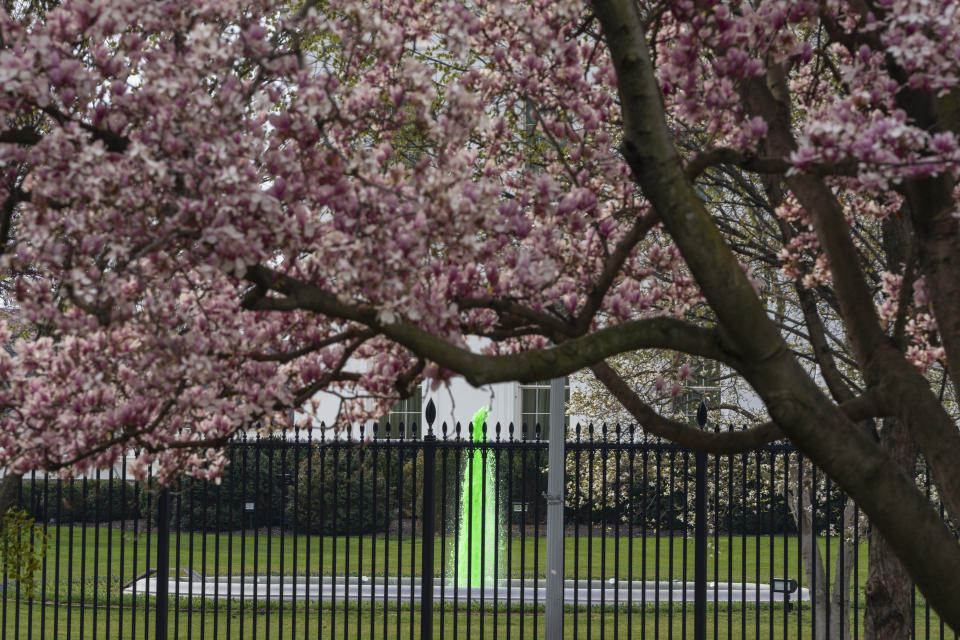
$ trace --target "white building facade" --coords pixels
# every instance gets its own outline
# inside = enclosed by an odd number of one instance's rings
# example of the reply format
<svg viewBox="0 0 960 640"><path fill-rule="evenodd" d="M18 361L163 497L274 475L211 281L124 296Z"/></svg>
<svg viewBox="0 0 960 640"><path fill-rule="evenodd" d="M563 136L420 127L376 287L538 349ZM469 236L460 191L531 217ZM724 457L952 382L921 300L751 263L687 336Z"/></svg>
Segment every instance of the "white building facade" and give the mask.
<svg viewBox="0 0 960 640"><path fill-rule="evenodd" d="M436 409L436 418L433 426L435 435L442 437L442 424L447 422L449 436L454 437L457 421L461 423L463 437L467 437L467 425L476 411L485 406L489 408L488 422L491 440L496 438L495 425L500 422L502 439L509 438L509 424L514 424L514 438L522 438L522 425L527 425L527 438L534 439L536 425L540 424L540 437L544 440L549 439L550 423L549 417L550 381L546 380L530 384L507 382L474 387L461 378L457 378L433 391L428 380L412 397L397 402L389 413L381 417L374 430L373 423L364 425L362 436L382 438L387 436L386 424L390 425L389 438L399 438L399 426L403 425L404 439L422 438L427 432L425 409L431 399ZM329 428L337 418L340 398L322 392L314 398L315 412L313 418L315 437L320 435L321 425L327 426L326 438L334 437L357 439L361 437L360 425L356 424L336 432ZM566 415L567 423L576 422L576 416ZM569 400L569 383L565 400Z"/></svg>

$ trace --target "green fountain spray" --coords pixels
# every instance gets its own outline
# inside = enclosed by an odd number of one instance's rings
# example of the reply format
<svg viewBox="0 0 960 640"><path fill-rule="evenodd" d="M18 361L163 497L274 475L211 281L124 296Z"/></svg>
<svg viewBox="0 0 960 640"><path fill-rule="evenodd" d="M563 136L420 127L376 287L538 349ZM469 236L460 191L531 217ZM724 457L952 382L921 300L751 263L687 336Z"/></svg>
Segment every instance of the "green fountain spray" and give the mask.
<svg viewBox="0 0 960 640"><path fill-rule="evenodd" d="M477 587L494 585L496 580L495 569L499 523L496 506L495 461L493 454L477 448L466 458L461 478L461 510L457 538L456 566L457 586ZM475 414L471 423L470 438L475 444L485 441L483 427L488 415L488 408L484 407Z"/></svg>

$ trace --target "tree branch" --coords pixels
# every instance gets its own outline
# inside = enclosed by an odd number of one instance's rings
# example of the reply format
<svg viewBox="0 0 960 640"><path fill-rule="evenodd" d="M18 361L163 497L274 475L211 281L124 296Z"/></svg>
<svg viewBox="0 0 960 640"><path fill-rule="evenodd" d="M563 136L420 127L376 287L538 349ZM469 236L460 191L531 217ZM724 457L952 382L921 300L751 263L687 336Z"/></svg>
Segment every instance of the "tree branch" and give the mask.
<svg viewBox="0 0 960 640"><path fill-rule="evenodd" d="M712 432L700 430L689 425L661 416L641 399L612 367L605 362L601 362L590 367L596 377L637 421L641 427L650 433L667 439L682 446L715 454L729 454L746 452L763 445L785 437L775 423L767 422L743 431Z"/></svg>
<svg viewBox="0 0 960 640"><path fill-rule="evenodd" d="M722 362L736 369L740 364L735 354L724 346L717 332L667 317L659 317L631 321L568 340L552 348L498 356L477 354L447 341L405 320L399 320L389 324L381 322L372 308L342 302L337 296L318 287L259 265L247 268L246 279L252 283L283 294L284 298L262 297L244 301L247 309L281 311L306 310L341 319L359 322L442 367L459 373L474 386L504 381L532 382L575 372L615 354L627 351L653 348L677 350Z"/></svg>
<svg viewBox="0 0 960 640"><path fill-rule="evenodd" d="M622 266L635 247L660 220L655 211L651 210L643 216L638 216L628 233L618 242L613 251L605 261L602 271L595 281L584 306L575 322L575 334L580 335L586 332L600 307L607 292L619 273Z"/></svg>
<svg viewBox="0 0 960 640"><path fill-rule="evenodd" d="M774 422L769 421L742 431L713 432L700 430L687 424L663 417L643 401L621 376L605 361L590 367L597 378L638 422L648 432L689 448L714 454L730 454L747 452L763 445L787 437ZM853 397L838 406L851 420L858 421L883 415L875 393L868 392L860 396Z"/></svg>
<svg viewBox="0 0 960 640"><path fill-rule="evenodd" d="M283 352L269 353L257 352L249 354L248 356L252 361L286 363L323 348L327 346L348 340L363 337L370 338L375 334L371 331L365 331L357 329L353 329L336 334L327 338L300 348L290 352Z"/></svg>
<svg viewBox="0 0 960 640"><path fill-rule="evenodd" d="M0 131L0 143L5 143L16 144L24 146L33 146L40 142L42 136L36 131L34 127L30 126L16 129L11 129Z"/></svg>
<svg viewBox="0 0 960 640"><path fill-rule="evenodd" d="M7 247L10 241L10 236L13 220L14 213L18 204L29 200L29 193L22 190L19 186L15 186L9 191L7 196L0 207L0 255L6 252Z"/></svg>
<svg viewBox="0 0 960 640"><path fill-rule="evenodd" d="M733 165L754 173L783 175L794 166L783 156L760 156L736 149L724 147L715 147L696 154L687 164L685 171L688 180L695 181L705 170L718 165ZM850 158L836 163L817 163L809 165L804 169L805 173L815 175L852 176L857 174L858 163Z"/></svg>

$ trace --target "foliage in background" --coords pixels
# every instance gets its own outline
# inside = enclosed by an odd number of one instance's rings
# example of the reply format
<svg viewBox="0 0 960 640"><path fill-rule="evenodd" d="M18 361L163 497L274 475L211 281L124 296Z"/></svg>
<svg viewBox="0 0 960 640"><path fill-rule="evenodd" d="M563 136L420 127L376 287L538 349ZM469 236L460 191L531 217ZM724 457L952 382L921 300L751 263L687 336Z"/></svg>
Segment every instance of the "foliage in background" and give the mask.
<svg viewBox="0 0 960 640"><path fill-rule="evenodd" d="M71 523L86 522L102 522L138 519L144 515L142 494L144 489L142 484L114 478L107 480L85 479L32 481L24 478L18 500L18 505L39 522Z"/></svg>
<svg viewBox="0 0 960 640"><path fill-rule="evenodd" d="M36 575L40 568L42 560L49 547L49 535L22 509L13 506L5 513L0 521L0 571L6 583L4 589L11 588L13 582L19 584L20 595L27 599L33 599L36 594Z"/></svg>
<svg viewBox="0 0 960 640"><path fill-rule="evenodd" d="M388 455L374 456L364 449L344 449L335 447L330 449L320 448L299 463L297 479L297 502L290 507L293 523L298 531L315 534L334 535L384 532L391 517L395 515L396 494L400 489L401 466Z"/></svg>
<svg viewBox="0 0 960 640"><path fill-rule="evenodd" d="M295 449L277 444L277 439L259 439L260 447L247 444L234 444L226 448L228 463L219 481L185 478L175 492L171 512L172 524L184 530L204 531L240 529L250 527L278 526L284 523L286 503L292 489L292 479L304 454ZM253 512L247 511L247 503L253 503Z"/></svg>

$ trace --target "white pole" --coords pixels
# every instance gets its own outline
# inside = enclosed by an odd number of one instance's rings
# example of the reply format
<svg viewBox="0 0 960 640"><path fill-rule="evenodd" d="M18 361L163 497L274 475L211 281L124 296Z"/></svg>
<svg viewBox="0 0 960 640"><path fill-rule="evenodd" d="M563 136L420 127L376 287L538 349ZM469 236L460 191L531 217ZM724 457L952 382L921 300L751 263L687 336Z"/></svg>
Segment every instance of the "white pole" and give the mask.
<svg viewBox="0 0 960 640"><path fill-rule="evenodd" d="M564 416L565 378L553 378L550 384L550 416L548 453L547 528L545 639L563 638L563 503L565 462L564 445L566 430Z"/></svg>

